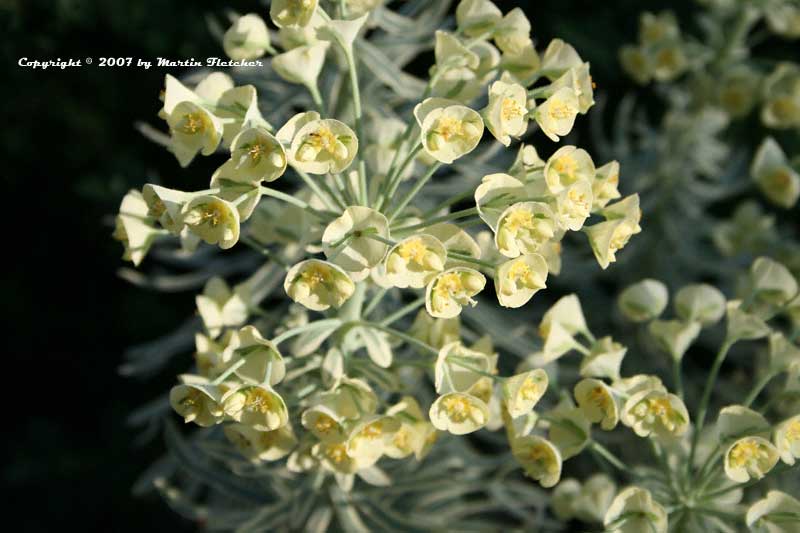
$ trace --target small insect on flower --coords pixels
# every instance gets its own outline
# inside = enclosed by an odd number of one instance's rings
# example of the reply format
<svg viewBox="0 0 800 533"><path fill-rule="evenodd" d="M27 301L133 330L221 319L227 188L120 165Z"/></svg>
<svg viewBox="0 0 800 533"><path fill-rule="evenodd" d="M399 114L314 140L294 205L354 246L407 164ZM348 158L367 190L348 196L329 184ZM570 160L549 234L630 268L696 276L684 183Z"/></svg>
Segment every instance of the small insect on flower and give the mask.
<svg viewBox="0 0 800 533"><path fill-rule="evenodd" d="M463 307L467 305L473 306L477 304L473 297L484 289L486 282L485 277L479 272L470 268L457 267L445 271L439 274L430 281L426 289L426 308L429 314L436 318L452 318L459 315Z"/></svg>
<svg viewBox="0 0 800 533"><path fill-rule="evenodd" d="M524 305L541 289L545 288L548 275L548 266L543 256L535 253L518 257L502 263L496 270L495 281L496 295L501 306L511 308L517 308Z"/></svg>
<svg viewBox="0 0 800 533"><path fill-rule="evenodd" d="M190 232L209 244L218 244L221 249L228 249L232 247L238 242L240 231L240 219L238 210L231 203L213 195L200 195L191 200L183 207L182 220Z"/></svg>
<svg viewBox="0 0 800 533"><path fill-rule="evenodd" d="M354 283L340 267L327 262L315 259L309 259L293 266L288 272L284 282L284 291L296 302L311 310L323 311L331 307L337 308L350 298L355 289Z"/></svg>
<svg viewBox="0 0 800 533"><path fill-rule="evenodd" d="M457 392L451 392L438 397L431 407L429 413L430 421L436 429L449 432L455 435L462 435L474 432L485 426L489 419L489 410L487 405L481 400L469 394Z"/></svg>
<svg viewBox="0 0 800 533"><path fill-rule="evenodd" d="M295 134L291 143L290 153L295 165L300 169L312 174L340 173L348 167L355 157L359 146L358 140L355 134L346 124L334 119L312 120L301 127Z"/></svg>
<svg viewBox="0 0 800 533"><path fill-rule="evenodd" d="M511 444L512 453L524 469L526 474L540 483L543 488L553 487L560 479L562 467L562 457L557 447L551 442L541 437L533 435L529 435L516 438Z"/></svg>
<svg viewBox="0 0 800 533"><path fill-rule="evenodd" d="M535 406L547 390L548 384L548 377L546 372L542 369L535 369L530 371L515 375L504 380L502 388L504 401L507 409L511 417L516 417L530 412Z"/></svg>
<svg viewBox="0 0 800 533"><path fill-rule="evenodd" d="M761 437L752 436L739 439L729 446L724 457L724 469L728 478L738 483L745 483L752 478L761 479L773 468L780 458L780 453L769 441Z"/></svg>

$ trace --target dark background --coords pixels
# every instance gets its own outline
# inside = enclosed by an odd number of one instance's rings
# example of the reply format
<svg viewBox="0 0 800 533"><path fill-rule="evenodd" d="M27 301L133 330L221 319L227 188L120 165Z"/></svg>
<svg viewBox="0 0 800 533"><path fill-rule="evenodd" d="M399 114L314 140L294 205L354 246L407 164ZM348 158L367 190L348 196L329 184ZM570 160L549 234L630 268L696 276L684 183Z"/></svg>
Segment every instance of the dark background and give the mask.
<svg viewBox="0 0 800 533"><path fill-rule="evenodd" d="M194 530L194 526L178 518L156 497L135 499L129 490L138 473L163 450L163 443L134 446L135 431L124 424L128 412L172 386L174 373L145 381L122 378L116 373L125 347L169 332L194 311L193 295L150 292L132 287L116 276L122 249L111 237L111 218L128 188L140 188L152 174L170 178L171 186L203 189L215 165L211 158L199 158L187 169L181 169L172 155L142 137L132 126L139 119L163 128L156 116L165 69L98 68L98 56L200 58L223 55L221 47L211 36L204 18L209 14L223 19L226 8L267 15L267 9L257 1L73 0L0 0L0 25L4 71L0 84L3 215L2 323L6 331L1 363L5 378L5 426L1 471L6 524L17 522L19 531L40 531L53 524L105 531ZM528 12L539 48L556 35L573 44L590 63L599 90L615 98L627 91L637 90L617 66L616 53L621 44L635 41L639 10L672 7L684 20L694 5L687 1L673 2L539 0L532 2L496 2L504 11L521 4ZM35 70L16 66L23 56L38 60L95 57L95 65L80 68Z"/></svg>

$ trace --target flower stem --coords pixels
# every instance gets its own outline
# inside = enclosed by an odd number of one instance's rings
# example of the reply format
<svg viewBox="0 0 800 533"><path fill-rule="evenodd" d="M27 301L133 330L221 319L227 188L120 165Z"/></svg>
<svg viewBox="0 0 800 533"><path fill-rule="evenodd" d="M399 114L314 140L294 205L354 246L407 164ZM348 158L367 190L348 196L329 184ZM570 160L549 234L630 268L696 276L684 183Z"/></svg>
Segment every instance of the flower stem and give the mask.
<svg viewBox="0 0 800 533"><path fill-rule="evenodd" d="M477 208L473 208L457 211L437 217L432 218L420 223L405 227L393 228L393 232L399 232L412 231L424 228L440 223L467 217L478 214Z"/></svg>
<svg viewBox="0 0 800 533"><path fill-rule="evenodd" d="M701 399L695 418L695 425L689 459L687 462L687 473L693 463L700 434L703 428L712 390L715 384L720 368L726 357L729 350L733 343L726 340L721 346L712 365Z"/></svg>
<svg viewBox="0 0 800 533"><path fill-rule="evenodd" d="M283 192L267 187L261 185L260 190L262 194L288 203L296 206L321 219L327 220L337 215L335 213L328 211L319 211L311 207L308 203Z"/></svg>
<svg viewBox="0 0 800 533"><path fill-rule="evenodd" d="M393 222L396 217L403 212L403 211L442 165L441 161L436 163L437 164L432 165L424 175L418 179L413 187L401 201L397 208L391 211L391 213L388 218L389 223Z"/></svg>

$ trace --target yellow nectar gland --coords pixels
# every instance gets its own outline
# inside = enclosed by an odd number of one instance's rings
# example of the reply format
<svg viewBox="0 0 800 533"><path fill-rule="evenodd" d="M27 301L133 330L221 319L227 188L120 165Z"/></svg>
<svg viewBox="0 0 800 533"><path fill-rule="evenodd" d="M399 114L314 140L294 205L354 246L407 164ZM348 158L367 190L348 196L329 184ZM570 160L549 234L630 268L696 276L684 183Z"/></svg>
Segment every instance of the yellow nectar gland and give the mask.
<svg viewBox="0 0 800 533"><path fill-rule="evenodd" d="M392 439L392 442L395 447L405 452L410 451L409 432L408 427L403 426L395 433Z"/></svg>
<svg viewBox="0 0 800 533"><path fill-rule="evenodd" d="M382 435L383 431L383 422L377 421L367 425L360 431L359 435L368 439L372 440L376 439Z"/></svg>
<svg viewBox="0 0 800 533"><path fill-rule="evenodd" d="M202 220L209 223L213 227L218 226L223 216L219 205L214 203L215 204L206 204L203 209Z"/></svg>
<svg viewBox="0 0 800 533"><path fill-rule="evenodd" d="M527 401L533 401L539 396L540 388L539 384L534 380L532 376L529 376L524 379L522 386L520 388L520 393L523 399Z"/></svg>
<svg viewBox="0 0 800 533"><path fill-rule="evenodd" d="M519 283L528 288L535 289L543 286L540 282L537 275L531 269L527 263L522 258L513 263L507 272L507 277L515 283Z"/></svg>
<svg viewBox="0 0 800 533"><path fill-rule="evenodd" d="M571 203L570 210L573 214L577 212L582 214L588 212L591 207L586 196L586 194L576 189L572 189L566 194Z"/></svg>
<svg viewBox="0 0 800 533"><path fill-rule="evenodd" d="M570 117L574 114L573 109L562 100L556 100L551 103L548 110L548 114L554 119L559 120L566 119Z"/></svg>
<svg viewBox="0 0 800 533"><path fill-rule="evenodd" d="M442 402L449 418L454 422L459 423L471 418L473 410L473 407L467 398L460 396L452 396L445 398Z"/></svg>
<svg viewBox="0 0 800 533"><path fill-rule="evenodd" d="M768 458L768 454L763 445L754 439L747 439L736 444L730 453L730 463L735 467L739 468L751 466L755 466L759 460Z"/></svg>
<svg viewBox="0 0 800 533"><path fill-rule="evenodd" d="M675 428L676 421L681 421L682 417L673 409L667 397L662 397L658 398L649 398L639 403L636 410L638 415L643 418L651 417L659 419L664 427L671 431Z"/></svg>
<svg viewBox="0 0 800 533"><path fill-rule="evenodd" d="M300 274L300 279L308 285L312 291L317 285L330 283L330 274L324 267L316 265L312 265Z"/></svg>
<svg viewBox="0 0 800 533"><path fill-rule="evenodd" d="M309 143L318 151L325 151L331 154L335 153L336 149L337 137L328 127L322 126L315 132L309 133Z"/></svg>
<svg viewBox="0 0 800 533"><path fill-rule="evenodd" d="M200 407L204 400L204 395L199 391L195 389L190 389L187 395L180 401L180 405L185 408L188 409Z"/></svg>
<svg viewBox="0 0 800 533"><path fill-rule="evenodd" d="M165 204L159 198L155 198L155 199L149 209L149 215L153 217L158 218L165 212L166 208Z"/></svg>
<svg viewBox="0 0 800 533"><path fill-rule="evenodd" d="M678 67L680 62L680 57L677 50L670 48L660 50L656 56L656 61L658 66L663 67L669 68L673 69Z"/></svg>
<svg viewBox="0 0 800 533"><path fill-rule="evenodd" d="M521 106L517 101L512 98L507 97L503 99L501 106L501 115L502 119L508 121L521 116L526 112L526 109Z"/></svg>
<svg viewBox="0 0 800 533"><path fill-rule="evenodd" d="M261 143L257 143L251 146L250 146L247 152L253 162L259 161L262 156L267 154L269 151L268 147Z"/></svg>
<svg viewBox="0 0 800 533"><path fill-rule="evenodd" d="M525 209L518 209L508 214L503 221L503 226L516 234L521 228L532 228L534 220L534 216L533 213Z"/></svg>
<svg viewBox="0 0 800 533"><path fill-rule="evenodd" d="M324 414L320 414L314 423L314 428L317 433L321 435L326 435L337 425L335 421L329 416Z"/></svg>
<svg viewBox="0 0 800 533"><path fill-rule="evenodd" d="M421 238L413 238L406 241L399 245L398 250L398 254L407 261L411 260L420 265L424 264L425 257L428 251Z"/></svg>
<svg viewBox="0 0 800 533"><path fill-rule="evenodd" d="M572 157L568 155L560 156L556 161L553 162L553 168L557 173L573 177L577 171L578 167L577 161Z"/></svg>
<svg viewBox="0 0 800 533"><path fill-rule="evenodd" d="M615 229L609 243L609 247L612 252L615 252L625 247L630 238L631 234L627 227L623 224Z"/></svg>
<svg viewBox="0 0 800 533"><path fill-rule="evenodd" d="M438 120L436 132L444 138L445 142L449 142L451 138L464 135L463 121L452 117L444 116Z"/></svg>
<svg viewBox="0 0 800 533"><path fill-rule="evenodd" d="M347 461L347 457L346 446L343 442L335 445L328 446L326 452L327 457L335 463L340 464Z"/></svg>
<svg viewBox="0 0 800 533"><path fill-rule="evenodd" d="M186 114L183 118L181 129L185 134L191 135L203 132L205 128L205 121L203 115L198 112Z"/></svg>
<svg viewBox="0 0 800 533"><path fill-rule="evenodd" d="M788 189L791 183L791 179L789 171L787 168L780 168L772 173L769 177L769 181L772 186L778 189L783 190Z"/></svg>
<svg viewBox="0 0 800 533"><path fill-rule="evenodd" d="M589 401L591 402L603 411L607 411L609 402L609 396L604 388L599 386L593 388L590 392L588 396Z"/></svg>
<svg viewBox="0 0 800 533"><path fill-rule="evenodd" d="M461 277L458 273L453 272L442 275L433 289L437 296L444 298L457 293L464 291L464 287L462 282Z"/></svg>
<svg viewBox="0 0 800 533"><path fill-rule="evenodd" d="M251 411L263 414L269 413L272 409L272 400L268 392L256 387L253 387L246 392L245 406Z"/></svg>
<svg viewBox="0 0 800 533"><path fill-rule="evenodd" d="M784 441L787 446L791 446L796 443L800 443L800 419L796 419L789 423L785 431L784 436Z"/></svg>
<svg viewBox="0 0 800 533"><path fill-rule="evenodd" d="M554 473L558 468L553 460L551 451L545 444L537 444L530 447L527 456L528 460L532 462L540 469L548 473Z"/></svg>

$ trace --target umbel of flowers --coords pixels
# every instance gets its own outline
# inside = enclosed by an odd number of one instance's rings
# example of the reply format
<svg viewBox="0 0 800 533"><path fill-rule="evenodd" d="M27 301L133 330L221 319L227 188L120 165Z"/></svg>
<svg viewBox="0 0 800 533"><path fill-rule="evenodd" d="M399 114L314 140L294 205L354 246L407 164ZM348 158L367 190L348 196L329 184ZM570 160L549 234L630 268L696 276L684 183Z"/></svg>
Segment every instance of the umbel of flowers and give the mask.
<svg viewBox="0 0 800 533"><path fill-rule="evenodd" d="M394 461L421 461L450 436L503 430L511 454L526 475L547 489L560 483L565 463L585 451L632 482L620 490L607 478L565 481L556 494L572 501L553 509L560 516L605 524L606 531L666 531L669 521L679 524L699 500L716 511L744 484L765 476L780 462L793 464L798 455L797 415L770 420L750 407L767 380L742 404L722 409L707 451L704 429L713 383L729 349L740 341L770 336L770 377L798 371L795 340L775 331L765 321L785 314L796 299L796 282L784 267L766 258L755 262L750 276L754 297L729 302L711 286L684 287L676 297L676 320L659 320L669 297L665 287L652 279L627 289L620 298L621 311L632 320L649 323L647 332L674 363L675 379L667 385L655 374L622 374L627 348L611 337L592 334L575 293L560 299L537 322L539 335L524 362L503 376L506 339L492 338L490 328L462 329L462 315L477 305L522 308L562 270L561 246L570 231L586 234L584 252L606 270L641 227L639 195L620 196L618 162L595 162L585 148L558 144L594 103L589 64L567 43L557 38L538 50L531 37L531 24L519 7L504 13L489 0L464 0L456 6L455 27L436 31L431 76L404 108L367 108L365 54L374 53L367 35L389 11L378 2L273 1L269 13L276 32L256 13L236 18L222 40L226 53L236 61L271 55L271 73L305 92L312 107L270 123L270 102L260 101L256 85L237 85L227 73L210 72L193 87L167 75L159 114L168 129L167 147L184 167L200 155L220 159L206 189L190 192L151 183L123 198L114 235L125 247L125 257L138 266L158 241L179 242L182 256L245 247L267 257L264 267L236 286L212 277L196 300L202 329L196 333L195 365L169 393L169 405L187 422L218 430L250 465L278 464L285 479L307 478L309 486L351 491L356 483L390 484L385 472ZM695 412L682 391L680 361L698 335L727 315L728 335ZM609 449L602 434L618 429L649 443L660 465L655 476L629 466ZM772 493L752 507L746 523L762 524L798 504L788 494ZM434 206L426 194L462 173L459 164L474 170L473 180ZM259 307L266 273L279 271L285 297L272 310ZM786 157L769 145L759 159L758 172L770 176L787 170ZM507 165L485 169L476 155L483 147L514 150ZM335 100L321 89L320 77L335 70L344 86ZM574 384L557 373L561 359L581 355Z"/></svg>

